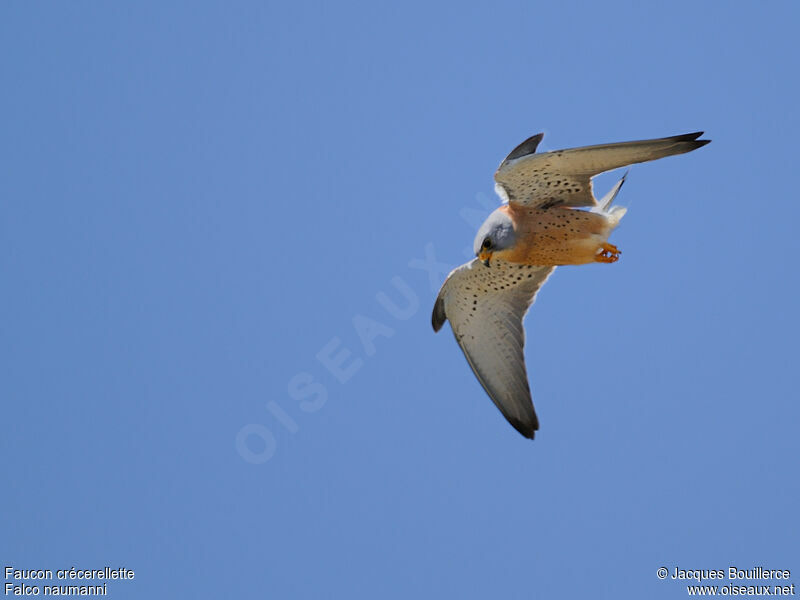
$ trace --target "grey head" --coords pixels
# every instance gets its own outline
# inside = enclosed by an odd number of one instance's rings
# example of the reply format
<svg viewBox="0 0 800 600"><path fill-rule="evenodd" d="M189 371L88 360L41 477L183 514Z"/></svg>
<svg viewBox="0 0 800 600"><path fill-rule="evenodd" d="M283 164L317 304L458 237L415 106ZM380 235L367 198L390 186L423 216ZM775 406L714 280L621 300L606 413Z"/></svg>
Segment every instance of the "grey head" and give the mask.
<svg viewBox="0 0 800 600"><path fill-rule="evenodd" d="M474 253L488 267L492 253L510 248L514 245L516 238L512 220L503 206L491 213L479 229L474 241Z"/></svg>

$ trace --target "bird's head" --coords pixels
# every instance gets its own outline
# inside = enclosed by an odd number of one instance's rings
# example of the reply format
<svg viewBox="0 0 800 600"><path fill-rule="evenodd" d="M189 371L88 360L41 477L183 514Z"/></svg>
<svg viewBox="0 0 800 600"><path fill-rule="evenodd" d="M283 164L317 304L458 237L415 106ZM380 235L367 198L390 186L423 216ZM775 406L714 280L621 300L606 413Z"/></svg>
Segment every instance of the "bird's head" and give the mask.
<svg viewBox="0 0 800 600"><path fill-rule="evenodd" d="M512 220L507 211L507 207L503 206L494 211L486 220L480 228L474 240L474 250L476 257L488 267L493 253L513 247L515 240L515 233Z"/></svg>

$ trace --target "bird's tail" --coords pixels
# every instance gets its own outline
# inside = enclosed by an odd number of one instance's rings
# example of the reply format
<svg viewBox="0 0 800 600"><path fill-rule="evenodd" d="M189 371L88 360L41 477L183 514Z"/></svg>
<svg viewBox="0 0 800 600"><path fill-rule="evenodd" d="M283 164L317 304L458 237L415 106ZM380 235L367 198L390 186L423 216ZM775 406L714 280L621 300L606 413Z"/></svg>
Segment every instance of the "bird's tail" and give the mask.
<svg viewBox="0 0 800 600"><path fill-rule="evenodd" d="M618 194L628 175L628 170L622 177L597 204L599 205L590 210L602 214L607 218L612 229L616 227L627 211L626 207L618 206L612 206L612 204Z"/></svg>

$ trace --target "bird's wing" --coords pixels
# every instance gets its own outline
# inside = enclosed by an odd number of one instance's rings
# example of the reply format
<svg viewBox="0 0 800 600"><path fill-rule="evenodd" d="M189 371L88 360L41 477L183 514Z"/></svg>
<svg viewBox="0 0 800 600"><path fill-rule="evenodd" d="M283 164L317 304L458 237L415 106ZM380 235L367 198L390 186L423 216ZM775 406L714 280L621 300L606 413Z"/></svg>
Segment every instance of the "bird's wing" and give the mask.
<svg viewBox="0 0 800 600"><path fill-rule="evenodd" d="M501 164L495 175L497 193L507 202L530 207L550 207L554 206L591 207L597 204L592 191L591 177L616 168L688 152L707 144L710 140L698 140L703 131L665 138L589 146L536 154L535 151L544 134L533 136L515 148Z"/></svg>
<svg viewBox="0 0 800 600"><path fill-rule="evenodd" d="M523 317L532 303L537 292L555 268L512 264L495 258L489 268L476 259L454 270L448 277L439 293L433 311L432 322L435 332L442 328L445 320L449 320L456 339L476 376L490 397L506 418L524 437L533 438L538 424L531 397L524 360L524 340Z"/></svg>

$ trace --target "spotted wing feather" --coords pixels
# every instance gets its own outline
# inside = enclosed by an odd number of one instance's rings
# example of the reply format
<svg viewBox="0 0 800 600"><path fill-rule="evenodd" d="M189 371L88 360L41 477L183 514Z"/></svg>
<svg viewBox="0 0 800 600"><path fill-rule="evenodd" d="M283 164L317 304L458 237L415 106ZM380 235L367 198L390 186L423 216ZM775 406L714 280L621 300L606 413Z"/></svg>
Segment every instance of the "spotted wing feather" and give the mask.
<svg viewBox="0 0 800 600"><path fill-rule="evenodd" d="M524 340L523 317L533 302L537 292L555 268L512 264L495 259L489 268L475 259L453 271L444 283L435 304L432 319L433 327L437 332L449 319L455 337L474 373L490 397L509 422L525 437L532 438L539 425L532 401L524 360Z"/></svg>
<svg viewBox="0 0 800 600"><path fill-rule="evenodd" d="M521 144L503 161L495 174L496 188L501 197L511 203L532 207L568 206L573 207L590 207L598 205L592 191L591 178L600 173L629 165L689 152L707 144L710 140L698 140L703 131L688 134L657 139L597 145L536 154L535 149L542 135L534 136Z"/></svg>

